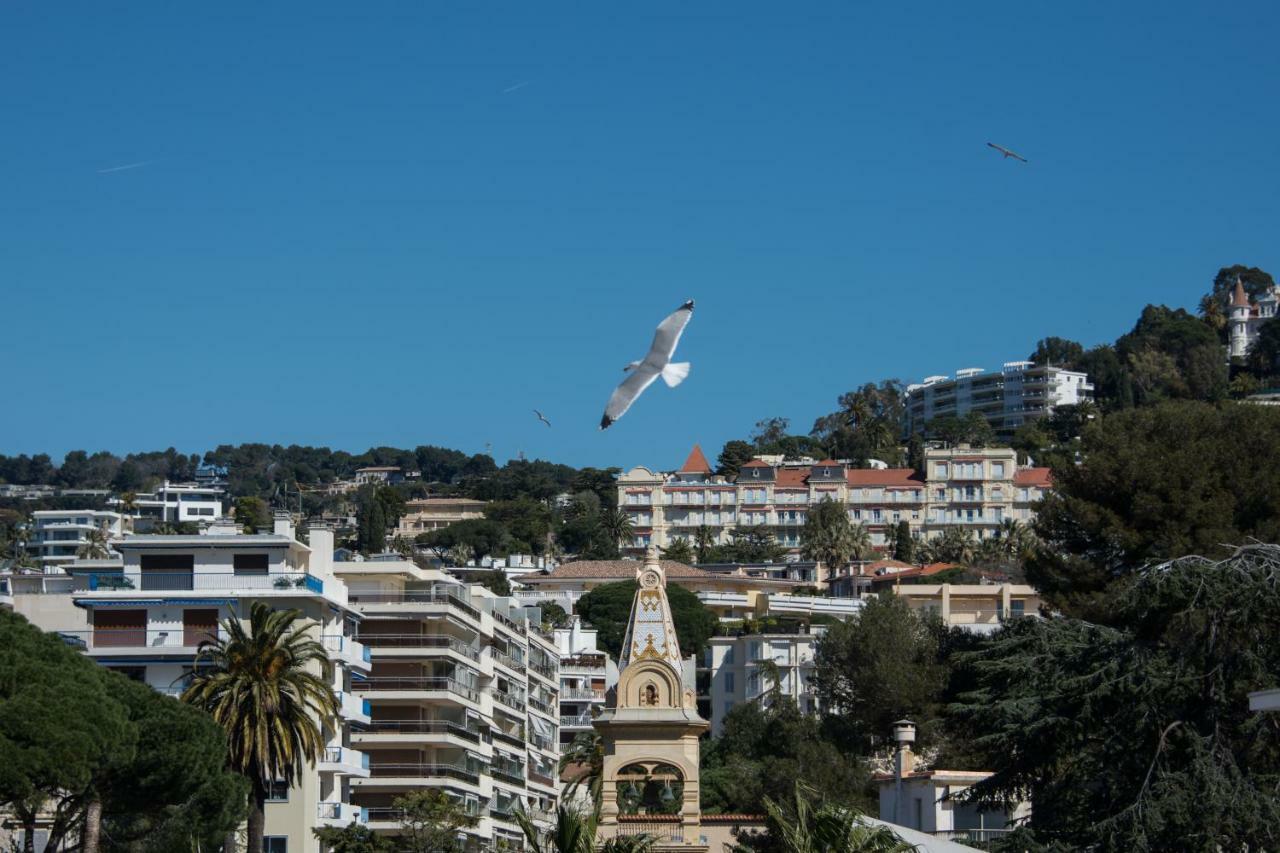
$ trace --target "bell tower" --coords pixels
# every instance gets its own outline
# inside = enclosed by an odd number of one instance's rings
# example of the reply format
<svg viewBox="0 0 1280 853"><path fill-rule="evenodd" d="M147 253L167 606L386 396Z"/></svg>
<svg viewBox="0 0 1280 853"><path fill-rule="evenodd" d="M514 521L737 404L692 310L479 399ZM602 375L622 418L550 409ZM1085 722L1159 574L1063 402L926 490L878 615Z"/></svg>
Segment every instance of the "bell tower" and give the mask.
<svg viewBox="0 0 1280 853"><path fill-rule="evenodd" d="M638 586L619 660L619 681L595 725L604 740L601 814L598 831L603 839L644 833L657 838L657 850L707 851L700 834L699 737L709 726L697 713L692 673L687 682L666 590L666 580L654 548L650 548L643 566L637 572Z"/></svg>

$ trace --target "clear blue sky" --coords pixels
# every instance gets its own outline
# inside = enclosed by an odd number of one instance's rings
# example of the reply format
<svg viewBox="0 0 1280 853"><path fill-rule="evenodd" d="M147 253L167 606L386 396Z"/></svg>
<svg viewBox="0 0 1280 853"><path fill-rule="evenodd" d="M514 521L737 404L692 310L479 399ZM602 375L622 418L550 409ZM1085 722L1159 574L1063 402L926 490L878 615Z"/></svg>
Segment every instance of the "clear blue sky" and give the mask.
<svg viewBox="0 0 1280 853"><path fill-rule="evenodd" d="M0 412L0 453L204 448L243 441L320 444L352 450L427 443L585 465L677 465L695 440L711 454L767 416L788 416L802 432L848 388L890 376L907 380L1026 356L1045 334L1103 343L1127 330L1148 301L1193 307L1219 266L1240 262L1280 272L1279 8L1276 3L1023 3L1010 3L158 3L6 3L0 13L0 318L6 381ZM694 363L690 380L674 391L657 384L608 432L596 431L602 408L625 363L643 354L655 323L689 296L698 307L677 355ZM1019 150L1031 163L1002 162L987 140ZM536 405L555 422L549 431L529 411Z"/></svg>

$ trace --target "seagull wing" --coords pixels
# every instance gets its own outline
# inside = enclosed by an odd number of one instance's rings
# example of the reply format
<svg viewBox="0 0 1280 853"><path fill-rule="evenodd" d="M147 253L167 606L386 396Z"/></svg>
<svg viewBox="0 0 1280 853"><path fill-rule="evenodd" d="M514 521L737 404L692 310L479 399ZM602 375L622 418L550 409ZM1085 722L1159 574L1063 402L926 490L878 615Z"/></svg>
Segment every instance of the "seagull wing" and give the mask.
<svg viewBox="0 0 1280 853"><path fill-rule="evenodd" d="M992 148L1002 153L1008 153L1007 150L1000 146L990 142L987 143L987 145Z"/></svg>
<svg viewBox="0 0 1280 853"><path fill-rule="evenodd" d="M694 304L690 299L660 323L656 330L654 338L648 353L643 361L644 365L654 367L658 372L668 363L675 350L681 336L691 317ZM620 388L626 385L625 381Z"/></svg>
<svg viewBox="0 0 1280 853"><path fill-rule="evenodd" d="M650 365L648 359L630 372L629 376L615 389L608 402L601 423L600 430L606 429L626 412L645 389L655 381L661 371L661 367ZM678 339L679 331L674 334ZM658 334L661 336L661 326Z"/></svg>

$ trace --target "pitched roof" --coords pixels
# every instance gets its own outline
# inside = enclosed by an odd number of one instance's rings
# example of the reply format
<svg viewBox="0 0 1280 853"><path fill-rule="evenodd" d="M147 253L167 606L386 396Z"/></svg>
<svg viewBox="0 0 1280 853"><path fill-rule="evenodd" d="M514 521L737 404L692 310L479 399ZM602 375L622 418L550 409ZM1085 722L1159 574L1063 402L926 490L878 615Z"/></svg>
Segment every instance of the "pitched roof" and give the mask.
<svg viewBox="0 0 1280 853"><path fill-rule="evenodd" d="M846 481L849 486L901 486L918 487L924 485L924 477L911 468L892 468L890 469L849 469L846 473Z"/></svg>
<svg viewBox="0 0 1280 853"><path fill-rule="evenodd" d="M630 580L635 578L637 570L643 567L643 562L636 560L580 560L563 564L548 574L542 575L535 574L525 575L520 578L522 583L536 583L548 580L609 578L619 580ZM704 570L672 560L660 560L659 562L668 579L689 578L709 578L717 576Z"/></svg>
<svg viewBox="0 0 1280 853"><path fill-rule="evenodd" d="M772 466L762 460L756 459L751 459L751 460L741 465L740 468L771 468Z"/></svg>
<svg viewBox="0 0 1280 853"><path fill-rule="evenodd" d="M798 468L783 468L778 470L775 483L775 487L788 488L795 488L804 487L809 473L808 469Z"/></svg>
<svg viewBox="0 0 1280 853"><path fill-rule="evenodd" d="M691 473L712 474L713 470L706 457L698 444L695 444L687 458L677 473Z"/></svg>
<svg viewBox="0 0 1280 853"><path fill-rule="evenodd" d="M1244 288L1240 277L1238 276L1236 282L1231 302L1231 307L1248 307L1250 303Z"/></svg>
<svg viewBox="0 0 1280 853"><path fill-rule="evenodd" d="M1032 468L1022 468L1017 470L1014 475L1014 484L1020 486L1036 486L1047 488L1052 485L1051 469L1047 467L1034 467Z"/></svg>

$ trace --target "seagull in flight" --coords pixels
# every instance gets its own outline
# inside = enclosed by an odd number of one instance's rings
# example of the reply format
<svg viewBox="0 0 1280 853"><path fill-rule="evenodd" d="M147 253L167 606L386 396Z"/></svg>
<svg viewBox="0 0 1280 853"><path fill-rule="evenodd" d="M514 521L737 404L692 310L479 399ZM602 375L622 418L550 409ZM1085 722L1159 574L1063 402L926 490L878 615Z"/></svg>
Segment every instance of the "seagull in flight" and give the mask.
<svg viewBox="0 0 1280 853"><path fill-rule="evenodd" d="M649 350L644 359L629 363L622 369L630 374L614 391L607 404L600 426L601 430L607 429L629 409L639 395L660 375L668 387L677 387L688 375L691 369L688 362L674 363L670 361L682 334L692 315L694 300L688 300L659 324Z"/></svg>
<svg viewBox="0 0 1280 853"><path fill-rule="evenodd" d="M549 428L552 426L550 421L543 413L536 409L532 409L534 413L540 421L544 423Z"/></svg>
<svg viewBox="0 0 1280 853"><path fill-rule="evenodd" d="M1011 157L1024 163L1028 162L1025 158L1010 150L988 141L987 146L994 149L1002 154L1004 158L1009 158Z"/></svg>
<svg viewBox="0 0 1280 853"><path fill-rule="evenodd" d="M98 174L106 174L135 169L145 167L153 161L141 161L133 163L107 168L98 170Z"/></svg>

